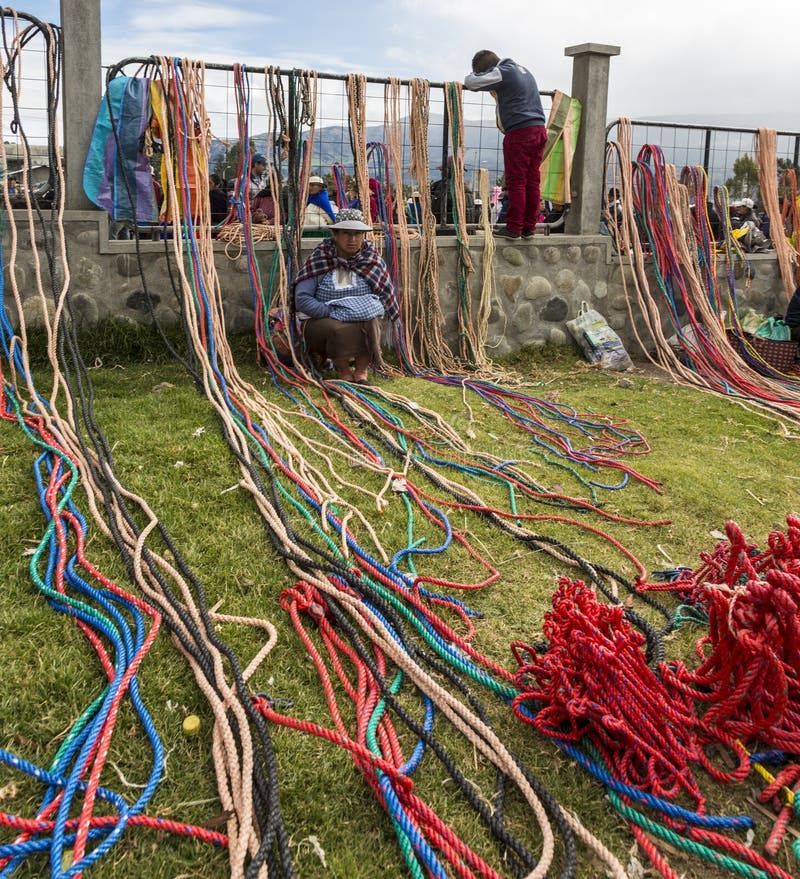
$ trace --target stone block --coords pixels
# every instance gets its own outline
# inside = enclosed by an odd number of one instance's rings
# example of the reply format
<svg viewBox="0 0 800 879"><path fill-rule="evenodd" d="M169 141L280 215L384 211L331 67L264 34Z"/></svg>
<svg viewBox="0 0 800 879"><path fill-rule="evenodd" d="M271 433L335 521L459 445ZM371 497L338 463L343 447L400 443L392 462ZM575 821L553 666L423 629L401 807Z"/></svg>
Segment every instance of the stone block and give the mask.
<svg viewBox="0 0 800 879"><path fill-rule="evenodd" d="M558 327L552 327L549 329L548 340L551 344L560 345L566 345L568 341L567 335L563 330Z"/></svg>
<svg viewBox="0 0 800 879"><path fill-rule="evenodd" d="M553 265L559 263L561 259L561 249L554 246L549 246L544 248L542 255L544 262Z"/></svg>
<svg viewBox="0 0 800 879"><path fill-rule="evenodd" d="M558 271L555 278L555 286L560 292L565 294L571 292L575 287L577 279L576 273L569 269L563 269Z"/></svg>
<svg viewBox="0 0 800 879"><path fill-rule="evenodd" d="M487 354L491 357L503 356L511 352L512 348L506 336L497 334L499 335L488 335L485 344Z"/></svg>
<svg viewBox="0 0 800 879"><path fill-rule="evenodd" d="M601 249L596 245L589 245L583 248L583 258L586 263L595 264L601 259Z"/></svg>
<svg viewBox="0 0 800 879"><path fill-rule="evenodd" d="M149 294L149 299L152 306L148 303L148 295L143 290L139 289L131 293L127 298L125 302L126 307L140 314L149 316L153 310L157 307L161 300L160 294L150 291Z"/></svg>
<svg viewBox="0 0 800 879"><path fill-rule="evenodd" d="M534 312L532 304L527 301L523 301L516 309L513 316L513 327L515 334L524 333L530 329L533 324L534 318Z"/></svg>
<svg viewBox="0 0 800 879"><path fill-rule="evenodd" d="M501 275L499 279L501 289L506 298L512 300L515 298L522 286L522 277L519 275Z"/></svg>
<svg viewBox="0 0 800 879"><path fill-rule="evenodd" d="M75 236L75 241L80 245L96 249L99 244L99 233L97 229L86 229L77 233Z"/></svg>
<svg viewBox="0 0 800 879"><path fill-rule="evenodd" d="M527 284L524 295L526 299L537 300L549 296L552 292L552 284L545 276L535 276Z"/></svg>
<svg viewBox="0 0 800 879"><path fill-rule="evenodd" d="M96 324L99 318L100 312L97 300L92 296L86 293L70 294L70 313L76 326L87 326Z"/></svg>
<svg viewBox="0 0 800 879"><path fill-rule="evenodd" d="M505 312L500 306L498 302L493 302L490 310L489 319L489 324L496 323L499 321L504 320L505 316Z"/></svg>
<svg viewBox="0 0 800 879"><path fill-rule="evenodd" d="M102 266L97 262L86 257L80 257L77 266L73 266L72 275L73 285L83 292L92 291L96 290L101 287L104 275Z"/></svg>
<svg viewBox="0 0 800 879"><path fill-rule="evenodd" d="M173 307L165 303L159 305L156 309L155 314L156 320L161 326L168 327L179 325L179 316Z"/></svg>
<svg viewBox="0 0 800 879"><path fill-rule="evenodd" d="M604 281L598 281L594 287L593 294L594 298L599 299L605 299L608 293L608 284Z"/></svg>
<svg viewBox="0 0 800 879"><path fill-rule="evenodd" d="M514 266L522 266L524 263L524 257L518 247L504 247L499 251L504 259L510 264Z"/></svg>
<svg viewBox="0 0 800 879"><path fill-rule="evenodd" d="M31 328L35 328L42 327L52 322L55 307L51 299L47 299L43 306L41 298L37 296L28 299L22 303L22 314L26 327Z"/></svg>
<svg viewBox="0 0 800 879"><path fill-rule="evenodd" d="M619 313L613 314L606 317L608 323L611 328L619 332L628 326L628 316L626 312L625 314Z"/></svg>
<svg viewBox="0 0 800 879"><path fill-rule="evenodd" d="M254 312L252 308L248 309L241 306L227 306L224 308L225 316L225 324L226 332L230 334L235 334L252 332L254 328Z"/></svg>
<svg viewBox="0 0 800 879"><path fill-rule="evenodd" d="M554 296L546 302L539 315L541 320L556 323L564 321L569 313L569 308L567 302L562 298L558 296Z"/></svg>
<svg viewBox="0 0 800 879"><path fill-rule="evenodd" d="M580 246L576 245L571 245L566 248L566 258L569 262L576 263L580 261L582 257L582 251Z"/></svg>
<svg viewBox="0 0 800 879"><path fill-rule="evenodd" d="M627 299L624 293L616 293L609 298L609 307L614 310L621 311L623 310L627 312Z"/></svg>

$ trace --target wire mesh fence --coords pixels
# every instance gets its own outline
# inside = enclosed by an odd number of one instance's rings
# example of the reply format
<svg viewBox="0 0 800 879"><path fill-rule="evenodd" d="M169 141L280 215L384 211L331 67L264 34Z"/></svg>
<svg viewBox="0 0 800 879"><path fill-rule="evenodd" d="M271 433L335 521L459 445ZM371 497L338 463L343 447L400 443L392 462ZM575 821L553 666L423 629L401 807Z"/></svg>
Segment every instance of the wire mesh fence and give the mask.
<svg viewBox="0 0 800 879"><path fill-rule="evenodd" d="M702 166L706 171L710 191L715 186L730 185L736 175L735 163L746 157L755 163L755 141L758 130L754 128L733 128L683 123L673 123L631 120L632 132L632 149L634 157L645 144L657 145L663 150L666 161L675 166L678 174L684 166ZM797 169L800 156L800 132L778 131L777 136L777 149L778 169L787 168ZM615 120L607 127L607 141L616 141L619 120Z"/></svg>

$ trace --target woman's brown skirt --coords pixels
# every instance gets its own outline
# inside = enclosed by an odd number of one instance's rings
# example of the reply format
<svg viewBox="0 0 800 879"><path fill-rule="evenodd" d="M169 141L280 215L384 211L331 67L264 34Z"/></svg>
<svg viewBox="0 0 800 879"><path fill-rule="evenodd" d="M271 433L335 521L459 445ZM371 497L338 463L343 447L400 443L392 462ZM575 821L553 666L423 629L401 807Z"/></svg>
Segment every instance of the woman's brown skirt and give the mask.
<svg viewBox="0 0 800 879"><path fill-rule="evenodd" d="M334 361L369 355L371 362L377 365L382 362L379 342L380 318L355 322L345 322L329 318L316 319L311 318L303 322L303 338L309 353L316 354Z"/></svg>

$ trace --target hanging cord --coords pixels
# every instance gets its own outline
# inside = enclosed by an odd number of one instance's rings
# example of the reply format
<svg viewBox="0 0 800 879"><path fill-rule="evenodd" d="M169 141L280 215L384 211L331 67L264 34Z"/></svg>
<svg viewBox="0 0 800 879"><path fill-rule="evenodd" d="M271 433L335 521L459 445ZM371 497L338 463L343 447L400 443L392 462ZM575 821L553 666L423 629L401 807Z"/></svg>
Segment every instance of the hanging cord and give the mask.
<svg viewBox="0 0 800 879"><path fill-rule="evenodd" d="M773 129L759 128L755 138L754 155L759 171L759 191L763 206L770 220L770 229L775 230L775 234L770 234L780 270L787 301L791 298L796 288L800 269L800 254L796 238L794 248L783 231L778 191L777 145L777 132Z"/></svg>
<svg viewBox="0 0 800 879"><path fill-rule="evenodd" d="M639 343L651 361L666 368L678 383L694 386L729 398L742 405L785 418L795 418L800 401L799 387L794 383L762 375L732 353L720 315L711 306L718 298L708 292L697 253L696 238L687 231L693 226L685 188L678 185L673 169L667 166L659 148L645 145L636 164L630 160L631 127L624 119L620 127L620 143L609 147L610 165L617 169L621 194L622 223L609 216L618 251L629 259L633 271L621 275L633 327ZM665 339L655 292L651 291L639 229L647 238L659 294L669 305L674 325L678 330L678 302L684 307L697 331L689 352L692 365L681 361ZM733 285L733 263L741 257L732 238L726 231L726 257L729 267L729 286ZM644 320L646 329L655 344L655 354L650 353L652 343L640 337L632 307L634 300ZM727 194L715 190L719 215L726 217ZM750 281L745 269L745 284Z"/></svg>

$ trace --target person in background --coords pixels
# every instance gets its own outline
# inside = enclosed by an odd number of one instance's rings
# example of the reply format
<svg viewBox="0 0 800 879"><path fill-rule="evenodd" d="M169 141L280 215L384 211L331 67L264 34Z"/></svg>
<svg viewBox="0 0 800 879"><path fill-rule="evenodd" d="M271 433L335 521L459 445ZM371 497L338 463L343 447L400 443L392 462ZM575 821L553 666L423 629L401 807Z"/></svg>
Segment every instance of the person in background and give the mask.
<svg viewBox="0 0 800 879"><path fill-rule="evenodd" d="M209 197L211 224L217 224L223 222L227 217L229 210L229 206L227 194L222 187L222 181L220 175L212 172L209 176Z"/></svg>
<svg viewBox="0 0 800 879"><path fill-rule="evenodd" d="M379 206L378 197L380 190L380 182L375 178L369 178L368 183L370 195L369 193L370 216L373 222L377 222L384 218L379 216ZM362 206L360 200L357 195L355 195L348 203L348 207L362 210Z"/></svg>
<svg viewBox="0 0 800 879"><path fill-rule="evenodd" d="M248 196L252 205L253 200L268 184L268 178L266 174L267 165L265 156L260 153L253 153L251 160L251 167L250 171Z"/></svg>
<svg viewBox="0 0 800 879"><path fill-rule="evenodd" d="M800 342L800 286L798 286L795 291L788 305L784 320L791 331L791 339Z"/></svg>
<svg viewBox="0 0 800 879"><path fill-rule="evenodd" d="M763 252L771 249L771 243L761 230L760 225L760 220L755 210L754 201L748 197L730 202L729 207L729 215L733 236L737 241L742 250L749 253L756 252Z"/></svg>
<svg viewBox="0 0 800 879"><path fill-rule="evenodd" d="M407 202L407 212L408 222L413 225L422 225L422 211L421 196L419 190L413 190Z"/></svg>
<svg viewBox="0 0 800 879"><path fill-rule="evenodd" d="M498 210L496 223L501 224L505 224L508 210L509 200L508 193L504 185L498 200Z"/></svg>
<svg viewBox="0 0 800 879"><path fill-rule="evenodd" d="M395 292L386 264L364 234L372 229L364 221L363 213L357 209L345 208L340 210L335 222L329 226L331 237L323 240L308 258L298 274L294 289L295 308L302 327L302 337L309 353L318 364L331 359L338 379L368 385L367 371L370 365L382 363L380 348L380 319L387 315L393 322L399 319L399 310Z"/></svg>
<svg viewBox="0 0 800 879"><path fill-rule="evenodd" d="M272 195L269 179L266 185L253 200L251 204L251 215L253 223L273 225L275 223L276 209L275 201Z"/></svg>
<svg viewBox="0 0 800 879"><path fill-rule="evenodd" d="M442 174L441 178L430 183L431 209L438 224L454 224L455 210L450 185L450 178L453 160L451 155L444 164L437 167ZM475 197L472 189L465 184L464 189L465 220L468 224L475 222ZM446 210L442 209L446 199ZM467 171L465 167L464 171L465 175Z"/></svg>
<svg viewBox="0 0 800 879"><path fill-rule="evenodd" d="M308 181L308 192L305 215L304 229L319 229L324 228L336 220L336 212L330 200L323 178L317 175L312 175Z"/></svg>
<svg viewBox="0 0 800 879"><path fill-rule="evenodd" d="M509 198L509 204L504 228L496 234L510 239L529 238L534 236L540 197L540 168L547 139L546 120L536 81L530 71L509 58L501 59L491 50L480 50L472 58L472 72L465 77L464 87L472 91L487 91L493 94L497 102L498 127L504 132L503 147L505 182Z"/></svg>

